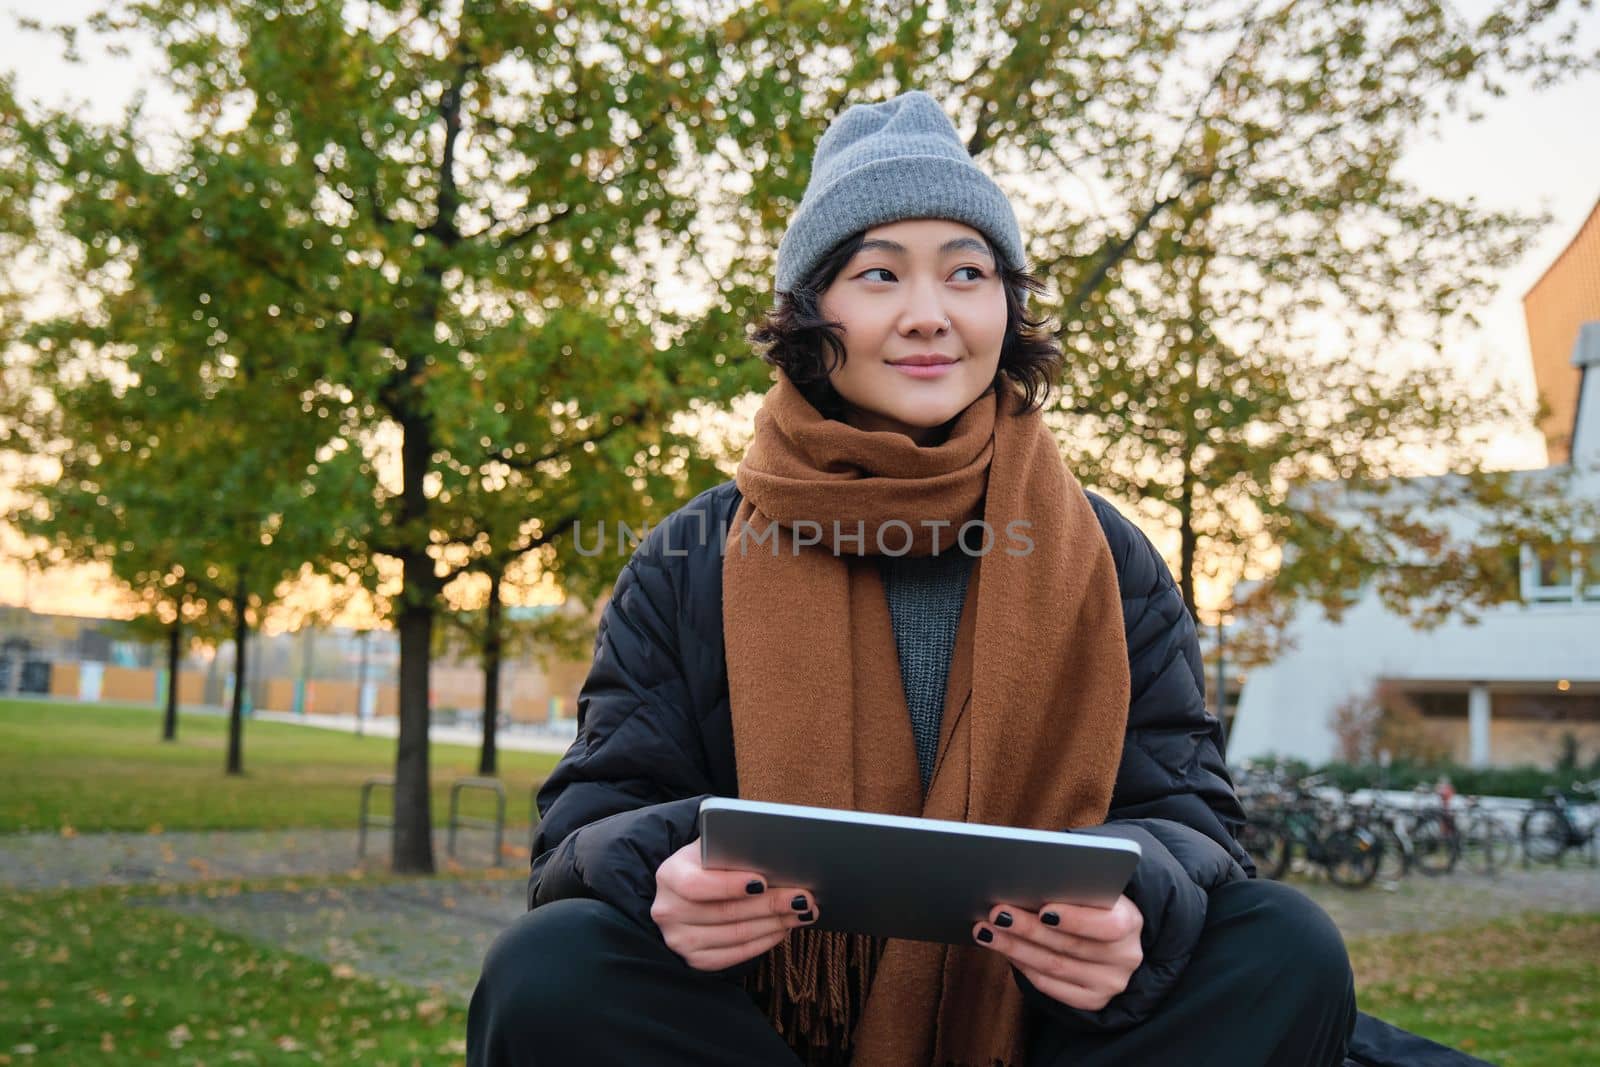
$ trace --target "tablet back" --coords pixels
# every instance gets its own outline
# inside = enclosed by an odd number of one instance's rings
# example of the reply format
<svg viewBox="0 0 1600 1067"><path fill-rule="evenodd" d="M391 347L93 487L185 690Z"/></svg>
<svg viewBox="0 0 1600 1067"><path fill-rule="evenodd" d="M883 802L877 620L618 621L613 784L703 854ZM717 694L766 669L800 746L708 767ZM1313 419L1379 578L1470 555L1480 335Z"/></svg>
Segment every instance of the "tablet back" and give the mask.
<svg viewBox="0 0 1600 1067"><path fill-rule="evenodd" d="M986 919L992 906L1003 903L1034 911L1051 902L1110 907L1123 891L1140 856L1140 846L1132 840L710 797L700 807L701 856L704 867L757 872L775 886L804 888L815 894L821 914L815 928L960 944L971 943L973 923Z"/></svg>

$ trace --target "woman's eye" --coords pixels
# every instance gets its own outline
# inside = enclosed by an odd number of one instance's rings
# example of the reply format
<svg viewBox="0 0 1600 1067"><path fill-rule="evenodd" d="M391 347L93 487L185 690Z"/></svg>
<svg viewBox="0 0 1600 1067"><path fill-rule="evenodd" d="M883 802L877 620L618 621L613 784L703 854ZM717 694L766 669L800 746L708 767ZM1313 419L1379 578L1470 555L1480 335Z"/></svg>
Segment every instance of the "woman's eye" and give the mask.
<svg viewBox="0 0 1600 1067"><path fill-rule="evenodd" d="M957 269L956 273L959 274L963 271L973 271L974 277L963 279L969 281L979 281L985 276L981 269L973 266L968 266ZM885 281L894 279L892 272L886 268L869 268L859 276L867 279L869 275L880 273L890 276Z"/></svg>

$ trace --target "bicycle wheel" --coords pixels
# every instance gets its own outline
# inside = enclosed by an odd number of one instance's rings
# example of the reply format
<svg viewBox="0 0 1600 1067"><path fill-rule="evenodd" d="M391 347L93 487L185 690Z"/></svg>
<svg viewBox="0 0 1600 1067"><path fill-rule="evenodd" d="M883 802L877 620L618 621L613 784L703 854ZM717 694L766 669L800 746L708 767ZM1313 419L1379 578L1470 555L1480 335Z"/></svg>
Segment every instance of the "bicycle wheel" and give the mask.
<svg viewBox="0 0 1600 1067"><path fill-rule="evenodd" d="M1370 830L1358 829L1335 830L1323 843L1323 863L1331 882L1345 888L1362 888L1371 884L1377 876L1381 855L1381 846Z"/></svg>
<svg viewBox="0 0 1600 1067"><path fill-rule="evenodd" d="M1476 873L1491 875L1510 864L1515 848L1515 843L1511 834L1499 820L1491 816L1481 815L1468 828L1463 839L1463 851L1466 855L1469 868Z"/></svg>
<svg viewBox="0 0 1600 1067"><path fill-rule="evenodd" d="M1392 823L1381 822L1365 827L1376 837L1380 852L1377 879L1386 882L1398 881L1408 873L1411 863L1408 844Z"/></svg>
<svg viewBox="0 0 1600 1067"><path fill-rule="evenodd" d="M1448 873L1454 869L1460 854L1460 842L1459 838L1440 812L1424 812L1417 816L1410 830L1413 858L1416 865L1424 874L1434 876Z"/></svg>
<svg viewBox="0 0 1600 1067"><path fill-rule="evenodd" d="M1509 867L1513 860L1516 850L1516 841L1510 830L1497 819L1491 818L1486 820L1485 851L1489 858L1490 873Z"/></svg>
<svg viewBox="0 0 1600 1067"><path fill-rule="evenodd" d="M1533 862L1558 862L1567 846L1568 828L1565 819L1560 812L1549 806L1537 806L1527 812L1521 823L1521 839L1525 860Z"/></svg>
<svg viewBox="0 0 1600 1067"><path fill-rule="evenodd" d="M1280 880L1288 870L1292 856L1292 843L1285 827L1274 822L1252 821L1245 824L1238 837L1239 842L1256 863L1259 876L1273 880Z"/></svg>

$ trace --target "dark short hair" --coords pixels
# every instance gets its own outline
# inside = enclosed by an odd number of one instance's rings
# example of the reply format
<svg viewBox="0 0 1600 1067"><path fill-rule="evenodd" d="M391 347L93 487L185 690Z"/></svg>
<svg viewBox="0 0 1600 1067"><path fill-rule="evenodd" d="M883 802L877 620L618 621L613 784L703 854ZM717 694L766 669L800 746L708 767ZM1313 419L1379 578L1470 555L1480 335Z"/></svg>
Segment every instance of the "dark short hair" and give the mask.
<svg viewBox="0 0 1600 1067"><path fill-rule="evenodd" d="M828 380L831 372L844 364L847 355L841 335L842 323L824 318L819 311L821 295L860 248L866 236L864 229L845 239L826 254L808 276L775 303L750 330L747 338L757 347L762 360L783 370L819 412L834 419L843 411L843 400ZM986 234L983 238L998 268L1006 295L1007 325L994 384L1007 377L1017 386L1025 401L1024 412L1042 408L1061 372L1063 353L1059 342L1049 329L1050 317L1029 318L1021 302L1023 293L1043 294L1047 285L1025 269L1006 268Z"/></svg>

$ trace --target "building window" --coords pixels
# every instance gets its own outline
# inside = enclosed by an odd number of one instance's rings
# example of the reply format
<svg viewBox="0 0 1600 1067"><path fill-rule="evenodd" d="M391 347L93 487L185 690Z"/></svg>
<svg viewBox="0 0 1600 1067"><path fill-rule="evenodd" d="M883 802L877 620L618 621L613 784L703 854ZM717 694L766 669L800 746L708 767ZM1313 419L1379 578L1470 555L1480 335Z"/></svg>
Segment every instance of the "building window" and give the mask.
<svg viewBox="0 0 1600 1067"><path fill-rule="evenodd" d="M1600 544L1586 542L1569 550L1545 546L1539 547L1525 544L1520 547L1520 583L1522 600L1527 603L1552 602L1600 601Z"/></svg>

